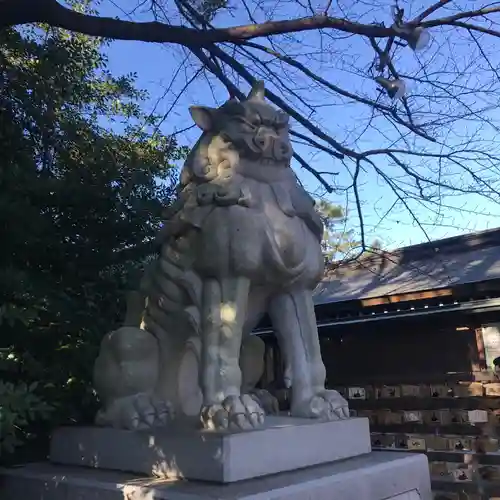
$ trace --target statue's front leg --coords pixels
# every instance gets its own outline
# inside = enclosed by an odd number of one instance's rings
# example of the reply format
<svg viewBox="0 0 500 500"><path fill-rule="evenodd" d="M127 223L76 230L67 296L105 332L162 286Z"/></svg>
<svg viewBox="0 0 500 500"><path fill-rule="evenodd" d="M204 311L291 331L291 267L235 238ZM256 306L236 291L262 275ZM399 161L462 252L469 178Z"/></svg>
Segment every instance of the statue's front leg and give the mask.
<svg viewBox="0 0 500 500"><path fill-rule="evenodd" d="M240 391L242 379L239 359L243 326L246 316L250 285L250 279L243 277L230 277L219 280L207 279L204 284L203 297L202 351L200 385L203 396L203 407L201 411L201 421L205 428L214 429L250 429L263 423L264 413L257 401L249 395L242 395Z"/></svg>
<svg viewBox="0 0 500 500"><path fill-rule="evenodd" d="M293 417L322 418L330 420L344 419L349 417L349 411L347 402L337 391L325 390L325 384L326 374L324 364L322 360L313 302L310 290L290 290L273 298L270 304L269 311L273 325L292 371L292 396L291 413Z"/></svg>

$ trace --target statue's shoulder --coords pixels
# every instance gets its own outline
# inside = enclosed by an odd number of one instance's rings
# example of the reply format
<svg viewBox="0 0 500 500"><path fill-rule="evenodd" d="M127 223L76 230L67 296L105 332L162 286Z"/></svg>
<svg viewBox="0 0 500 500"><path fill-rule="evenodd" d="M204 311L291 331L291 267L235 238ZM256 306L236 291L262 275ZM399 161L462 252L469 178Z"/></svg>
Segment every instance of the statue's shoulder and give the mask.
<svg viewBox="0 0 500 500"><path fill-rule="evenodd" d="M314 200L308 192L296 181L295 188L290 190L290 195L292 200L292 204L298 217L302 218L310 229L320 241L323 238L324 228L322 220L316 209Z"/></svg>

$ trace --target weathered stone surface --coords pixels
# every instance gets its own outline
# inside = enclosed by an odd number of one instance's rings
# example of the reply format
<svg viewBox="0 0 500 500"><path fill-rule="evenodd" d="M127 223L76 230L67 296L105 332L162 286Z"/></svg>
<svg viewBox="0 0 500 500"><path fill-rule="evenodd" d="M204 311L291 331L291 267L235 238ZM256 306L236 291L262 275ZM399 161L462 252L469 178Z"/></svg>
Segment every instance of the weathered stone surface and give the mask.
<svg viewBox="0 0 500 500"><path fill-rule="evenodd" d="M265 101L263 82L258 82L245 100L231 99L218 109L201 106L190 107L191 116L203 133L186 160L181 173L177 200L170 209L158 239L160 256L147 268L139 292L131 297L125 325L104 337L94 371L94 383L103 405L95 420L99 425L130 429L140 429L169 426L176 417L198 413L207 429L237 428L248 431L263 425L265 415L276 406L265 393L250 394L249 381L254 381L256 374L248 372L257 364L242 363L240 358L245 339L265 313L269 314L283 353L292 394L291 414L296 417L337 420L349 418L348 403L338 392L325 389L325 370L321 355L311 291L323 275L324 263L321 246L323 226L312 199L299 183L290 165L293 153L289 132L288 116Z"/></svg>
<svg viewBox="0 0 500 500"><path fill-rule="evenodd" d="M432 500L427 460L424 454L408 454L396 452L373 452L366 455L340 462L226 485L218 485L187 481L165 481L139 477L130 474L46 464L36 464L14 469L0 469L0 499L5 500L130 500L332 500Z"/></svg>
<svg viewBox="0 0 500 500"><path fill-rule="evenodd" d="M220 432L196 431L190 426L176 426L166 429L151 431L131 431L108 428L90 427L83 428L69 427L57 429L52 438L50 459L55 463L125 471L170 477L177 477L226 483L258 477L344 459L371 452L368 421L364 417L333 422L318 422L313 420L284 417L269 417L262 428L248 432Z"/></svg>

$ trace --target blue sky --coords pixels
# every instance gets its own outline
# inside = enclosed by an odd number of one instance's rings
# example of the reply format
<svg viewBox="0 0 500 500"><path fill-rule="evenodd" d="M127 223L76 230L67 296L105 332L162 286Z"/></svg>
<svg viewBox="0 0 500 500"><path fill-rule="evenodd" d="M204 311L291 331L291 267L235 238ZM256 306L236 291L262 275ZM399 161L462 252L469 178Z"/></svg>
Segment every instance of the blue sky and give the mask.
<svg viewBox="0 0 500 500"><path fill-rule="evenodd" d="M416 109L421 111L414 119L424 121L431 113L456 107L456 103L445 96L467 86L480 86L488 91L460 96L462 107L477 109L489 108L479 118L488 117L488 125L476 116L465 120L455 120L434 132L440 141L452 147L473 136L481 148L494 152L497 119L495 83L491 79L490 65L497 67L499 40L483 40L481 51L489 57L480 63L477 44L463 36L446 30L432 32L432 42L425 52L416 55L409 48L398 50L396 60L399 72L440 82L440 89L432 100L422 98L429 93L429 83L409 80L409 93ZM500 226L500 207L495 192L488 200L482 196L469 194L444 198L443 206L425 205L408 199L409 207L420 223L414 221L403 201L398 201L385 180L367 165L360 175L360 192L367 243L377 237L389 248L450 236L464 232ZM188 53L184 48L168 45L115 41L108 51L110 70L115 73L137 72L137 86L148 91L151 98L144 104L147 110L155 109L158 114L168 114L161 129L166 134L187 128L192 124L187 107L194 103L207 105L222 104L228 96L223 86L210 77L201 76L189 85L181 97L176 97L197 70L192 64L184 64ZM409 136L402 138L387 121L371 118L371 108L357 104L347 104L336 97L318 90L296 72L283 75L285 82L293 80L293 89L299 89L316 107L313 119L342 143L359 150L376 149L392 144L396 147L410 147L417 151L435 152L443 148ZM373 54L365 40L358 37L329 39L311 32L299 35L292 41L285 40L282 44L302 62L332 83L389 104L388 98L380 97L368 70ZM327 177L341 188L351 184L354 164L345 163L300 145L295 148L319 170L338 173ZM391 2L380 0L366 5L359 3L346 14L369 22L375 20L388 22ZM339 189L327 199L347 207L349 226L359 233L359 225L352 192ZM125 12L130 12L137 6L137 0L123 0L115 4L110 0L104 0L99 7L101 14L126 18ZM386 176L400 184L409 183L399 167L391 163L389 157L376 157L376 165ZM291 2L274 11L274 19L305 15L299 5ZM220 26L248 23L238 8L217 20ZM449 161L440 173L452 184L464 184L454 163ZM436 159L426 160L412 158L410 165L418 172L436 171ZM465 163L475 170L483 169L484 175L494 184L500 173L490 163L487 170L470 159ZM300 168L295 169L310 192L322 193L315 179ZM179 135L181 142L191 145L199 133L195 129ZM406 5L408 14L418 11L430 2L417 1ZM151 16L138 10L133 13L134 19L149 20ZM469 6L479 2L463 1ZM450 68L461 73L459 78ZM176 23L173 12L170 21ZM277 2L266 2L270 6ZM292 101L298 107L303 105Z"/></svg>

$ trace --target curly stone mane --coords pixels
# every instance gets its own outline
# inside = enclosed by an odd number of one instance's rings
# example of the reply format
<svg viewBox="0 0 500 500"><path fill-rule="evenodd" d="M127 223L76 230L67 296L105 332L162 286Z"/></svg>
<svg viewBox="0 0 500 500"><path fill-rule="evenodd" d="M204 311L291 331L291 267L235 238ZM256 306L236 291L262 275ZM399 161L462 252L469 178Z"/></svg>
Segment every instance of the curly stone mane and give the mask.
<svg viewBox="0 0 500 500"><path fill-rule="evenodd" d="M322 236L321 222L313 210L314 201L297 185L293 172L289 167L291 148L280 156L279 152L267 162L282 163L282 168L270 168L259 156L259 149L254 136L255 122L271 125L287 134L288 116L266 104L263 99L263 87L256 86L246 101L230 100L219 108L193 107L191 113L204 132L188 156L182 170L177 200L167 212L164 226L158 238L161 246L161 257L145 276L142 287L147 296L147 304L144 320L144 327L156 336L172 329L186 337L199 332L202 284L199 269L204 257L196 249L201 243L201 232L204 222L216 207L227 207L233 205L250 208L254 197L262 187L274 179L274 192L281 210L288 215L302 217L319 240ZM249 186L245 179L252 179L256 181Z"/></svg>
<svg viewBox="0 0 500 500"><path fill-rule="evenodd" d="M177 199L166 215L164 226L158 236L160 255L147 269L141 283L142 325L129 323L140 314L128 314L127 325L105 335L94 370L95 385L104 404L96 419L100 424L128 428L164 426L178 410L186 416L196 411L205 429L254 428L263 424L265 414L271 407L262 393L255 399L245 381L241 364L243 343L264 313L268 313L283 351L287 376L293 392L291 413L295 416L310 418L348 418L347 402L337 392L325 390L325 369L322 361L311 292L323 274L324 264L320 243L323 232L322 222L314 207L314 202L300 184L290 166L292 155L287 115L265 102L263 84L257 84L244 101L230 100L217 109L194 105L190 110L194 122L204 132L183 165ZM199 345L197 359L186 373L184 364L190 345ZM189 387L179 381L188 379L193 376ZM198 390L202 399L191 397Z"/></svg>

